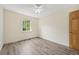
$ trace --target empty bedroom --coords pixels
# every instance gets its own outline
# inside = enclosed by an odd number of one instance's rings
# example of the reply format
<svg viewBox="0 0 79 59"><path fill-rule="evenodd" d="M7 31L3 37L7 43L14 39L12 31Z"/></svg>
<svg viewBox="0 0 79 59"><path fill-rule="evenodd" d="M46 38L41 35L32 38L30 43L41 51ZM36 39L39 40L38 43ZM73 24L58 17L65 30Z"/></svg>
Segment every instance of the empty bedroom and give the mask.
<svg viewBox="0 0 79 59"><path fill-rule="evenodd" d="M79 53L79 37L78 33L79 29L79 4L0 4L0 55L78 55Z"/></svg>

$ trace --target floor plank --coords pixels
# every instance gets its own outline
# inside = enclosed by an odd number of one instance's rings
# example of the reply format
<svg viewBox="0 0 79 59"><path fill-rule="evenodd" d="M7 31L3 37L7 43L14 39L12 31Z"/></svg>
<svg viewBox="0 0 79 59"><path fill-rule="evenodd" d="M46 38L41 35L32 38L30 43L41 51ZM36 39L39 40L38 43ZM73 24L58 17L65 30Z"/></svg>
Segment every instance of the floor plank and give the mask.
<svg viewBox="0 0 79 59"><path fill-rule="evenodd" d="M0 51L0 55L78 55L79 53L79 52L74 50L67 47L53 42L39 38L34 38L32 39L26 40L14 43L7 44L3 46L2 50Z"/></svg>

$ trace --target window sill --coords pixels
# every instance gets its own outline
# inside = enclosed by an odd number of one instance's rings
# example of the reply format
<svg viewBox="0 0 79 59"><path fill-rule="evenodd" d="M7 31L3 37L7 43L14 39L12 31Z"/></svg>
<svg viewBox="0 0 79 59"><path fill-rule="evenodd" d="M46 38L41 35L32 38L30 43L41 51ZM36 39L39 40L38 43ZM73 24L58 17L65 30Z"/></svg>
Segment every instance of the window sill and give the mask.
<svg viewBox="0 0 79 59"><path fill-rule="evenodd" d="M27 32L32 32L32 30L28 31L21 31L26 33Z"/></svg>

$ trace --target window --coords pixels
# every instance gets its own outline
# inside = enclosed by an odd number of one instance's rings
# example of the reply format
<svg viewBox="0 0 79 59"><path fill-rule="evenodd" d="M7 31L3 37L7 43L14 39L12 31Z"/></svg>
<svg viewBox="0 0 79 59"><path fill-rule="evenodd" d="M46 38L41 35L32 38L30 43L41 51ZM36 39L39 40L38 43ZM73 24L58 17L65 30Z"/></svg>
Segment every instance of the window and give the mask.
<svg viewBox="0 0 79 59"><path fill-rule="evenodd" d="M31 25L30 20L23 20L23 26L22 30L25 32L29 32L31 29Z"/></svg>

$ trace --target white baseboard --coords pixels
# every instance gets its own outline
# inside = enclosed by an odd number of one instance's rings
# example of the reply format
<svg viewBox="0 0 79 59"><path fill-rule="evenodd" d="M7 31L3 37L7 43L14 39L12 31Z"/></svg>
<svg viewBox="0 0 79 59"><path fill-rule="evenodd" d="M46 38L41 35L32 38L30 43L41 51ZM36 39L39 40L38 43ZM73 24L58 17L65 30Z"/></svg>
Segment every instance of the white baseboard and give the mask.
<svg viewBox="0 0 79 59"><path fill-rule="evenodd" d="M0 48L0 52L3 46L3 43L1 43Z"/></svg>
<svg viewBox="0 0 79 59"><path fill-rule="evenodd" d="M37 38L37 36L35 37L33 37L21 40L12 42L3 43L5 44L8 44L20 42L25 40L34 39L32 38Z"/></svg>
<svg viewBox="0 0 79 59"><path fill-rule="evenodd" d="M58 42L52 41L54 40L50 40L48 39L43 37L39 37L39 38L47 40L58 44L63 45L69 47L69 46Z"/></svg>

